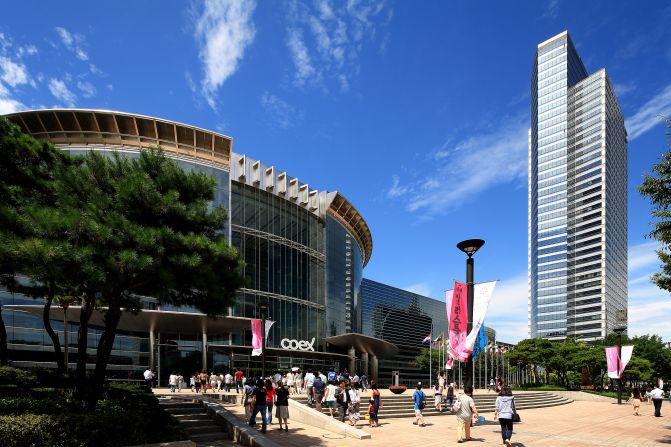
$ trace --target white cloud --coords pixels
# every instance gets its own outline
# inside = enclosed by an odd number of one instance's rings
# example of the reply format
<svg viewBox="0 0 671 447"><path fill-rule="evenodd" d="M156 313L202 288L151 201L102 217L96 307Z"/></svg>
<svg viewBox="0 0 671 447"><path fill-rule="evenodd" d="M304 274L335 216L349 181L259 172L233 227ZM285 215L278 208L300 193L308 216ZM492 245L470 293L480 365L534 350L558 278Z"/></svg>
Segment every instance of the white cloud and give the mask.
<svg viewBox="0 0 671 447"><path fill-rule="evenodd" d="M95 86L91 83L87 81L78 81L77 86L82 93L82 96L86 98L90 98L96 95L97 94L97 90Z"/></svg>
<svg viewBox="0 0 671 447"><path fill-rule="evenodd" d="M261 104L270 120L272 125L284 129L292 127L299 121L303 119L303 113L290 105L286 102L275 95L265 91L261 98Z"/></svg>
<svg viewBox="0 0 671 447"><path fill-rule="evenodd" d="M432 290L430 286L427 282L420 282L415 284L414 284L401 288L404 290L424 296L431 297Z"/></svg>
<svg viewBox="0 0 671 447"><path fill-rule="evenodd" d="M12 113L25 109L25 105L18 101L14 99L0 96L0 115Z"/></svg>
<svg viewBox="0 0 671 447"><path fill-rule="evenodd" d="M621 83L615 83L613 84L613 88L618 98L622 98L624 96L628 93L634 91L637 87L636 83L634 82L625 82Z"/></svg>
<svg viewBox="0 0 671 447"><path fill-rule="evenodd" d="M63 102L70 107L75 107L76 96L67 86L64 81L52 78L49 82L48 86L50 91L54 97Z"/></svg>
<svg viewBox="0 0 671 447"><path fill-rule="evenodd" d="M216 92L230 76L234 74L243 58L245 49L253 42L255 31L252 21L252 15L256 5L255 1L215 0L205 0L203 13L197 18L195 26L195 37L199 45L199 56L203 64L204 76L201 85L201 92L212 109L216 109Z"/></svg>
<svg viewBox="0 0 671 447"><path fill-rule="evenodd" d="M658 116L667 116L671 115L671 84L669 84L651 99L647 102L631 117L627 119L625 123L628 133L629 141L632 141L652 128L663 121Z"/></svg>
<svg viewBox="0 0 671 447"><path fill-rule="evenodd" d="M21 62L17 63L6 57L0 57L0 69L2 72L0 79L10 86L13 87L24 84L29 83L30 79L26 67Z"/></svg>
<svg viewBox="0 0 671 447"><path fill-rule="evenodd" d="M392 179L392 186L387 192L388 197L400 197L405 203L408 211L422 213L427 217L443 214L455 209L481 192L499 184L526 179L527 173L527 122L526 115L502 120L505 124L495 131L466 138L454 144L449 143L435 153L431 171L423 178L412 180L407 184L401 185L396 175Z"/></svg>
<svg viewBox="0 0 671 447"><path fill-rule="evenodd" d="M298 86L304 86L308 80L312 79L314 80L315 69L312 64L308 50L303 40L301 32L295 28L288 31L289 36L287 41L296 70L294 77L294 83Z"/></svg>
<svg viewBox="0 0 671 447"><path fill-rule="evenodd" d="M88 54L84 48L85 44L85 39L83 35L76 33L72 33L62 27L56 27L55 29L61 40L61 41L66 48L74 53L76 57L82 61L88 61Z"/></svg>
<svg viewBox="0 0 671 447"><path fill-rule="evenodd" d="M556 19L558 15L559 11L559 0L551 0L548 4L548 5L543 15L544 18L552 19Z"/></svg>
<svg viewBox="0 0 671 447"><path fill-rule="evenodd" d="M658 267L660 263L656 253L661 247L659 241L649 241L641 243L629 247L628 256L628 269L630 273L652 266Z"/></svg>
<svg viewBox="0 0 671 447"><path fill-rule="evenodd" d="M393 15L391 11L386 12L386 1L370 1L350 0L346 2L331 2L327 0L319 0L312 4L291 2L287 8L289 21L287 28L287 44L295 69L292 75L294 84L298 87L310 86L320 88L327 92L334 84L341 93L349 91L352 80L360 70L359 59L365 44L376 40L376 34L387 27ZM389 37L385 35L382 40L383 45Z"/></svg>

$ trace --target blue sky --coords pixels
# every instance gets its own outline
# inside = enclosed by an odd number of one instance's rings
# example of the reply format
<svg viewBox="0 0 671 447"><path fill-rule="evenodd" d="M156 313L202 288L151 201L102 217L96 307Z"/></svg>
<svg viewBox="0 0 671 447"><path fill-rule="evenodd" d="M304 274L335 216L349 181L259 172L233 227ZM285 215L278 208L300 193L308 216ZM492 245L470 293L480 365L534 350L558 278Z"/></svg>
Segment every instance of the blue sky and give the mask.
<svg viewBox="0 0 671 447"><path fill-rule="evenodd" d="M526 337L527 285L527 129L529 125L529 85L535 45L567 28L589 72L606 67L622 105L630 135L629 164L630 327L633 334L658 333L671 342L671 297L650 284L648 276L658 268L653 242L647 238L650 207L635 191L643 175L667 148L663 127L656 114L671 115L671 10L668 1L583 1L447 2L325 1L309 2L279 1L133 2L11 2L5 5L0 23L0 114L26 108L71 107L110 109L161 117L223 132L234 138L234 150L273 165L315 188L340 191L360 210L373 232L374 254L364 274L369 278L439 298L455 279L464 277L464 256L454 245L463 238L480 237L488 242L476 256L476 280L501 279L487 320L507 342Z"/></svg>

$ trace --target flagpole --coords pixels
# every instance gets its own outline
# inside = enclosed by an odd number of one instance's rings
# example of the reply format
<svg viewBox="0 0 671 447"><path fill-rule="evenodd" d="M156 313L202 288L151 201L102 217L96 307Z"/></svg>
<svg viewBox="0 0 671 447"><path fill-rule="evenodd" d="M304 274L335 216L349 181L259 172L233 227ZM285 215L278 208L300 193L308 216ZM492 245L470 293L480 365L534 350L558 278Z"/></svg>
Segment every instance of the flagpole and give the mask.
<svg viewBox="0 0 671 447"><path fill-rule="evenodd" d="M429 379L429 388L433 387L432 386L432 356L433 336L432 338L433 330L433 322L431 325L431 339L429 343L430 357Z"/></svg>

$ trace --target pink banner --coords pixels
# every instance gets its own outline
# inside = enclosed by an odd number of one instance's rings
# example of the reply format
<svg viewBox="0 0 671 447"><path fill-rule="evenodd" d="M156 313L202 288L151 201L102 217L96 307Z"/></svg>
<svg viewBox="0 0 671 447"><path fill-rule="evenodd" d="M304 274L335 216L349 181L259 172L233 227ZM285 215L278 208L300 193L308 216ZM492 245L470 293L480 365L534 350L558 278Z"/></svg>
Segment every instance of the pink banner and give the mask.
<svg viewBox="0 0 671 447"><path fill-rule="evenodd" d="M618 354L618 349L615 345L615 347L609 347L605 348L606 358L607 362L608 376L612 378L619 378L618 371L618 363L619 359Z"/></svg>
<svg viewBox="0 0 671 447"><path fill-rule="evenodd" d="M251 320L252 342L252 356L258 356L262 354L262 337L261 320L256 319Z"/></svg>
<svg viewBox="0 0 671 447"><path fill-rule="evenodd" d="M466 344L468 318L467 311L467 285L456 280L453 292L449 322L450 349L455 359L462 362L467 360L469 355Z"/></svg>

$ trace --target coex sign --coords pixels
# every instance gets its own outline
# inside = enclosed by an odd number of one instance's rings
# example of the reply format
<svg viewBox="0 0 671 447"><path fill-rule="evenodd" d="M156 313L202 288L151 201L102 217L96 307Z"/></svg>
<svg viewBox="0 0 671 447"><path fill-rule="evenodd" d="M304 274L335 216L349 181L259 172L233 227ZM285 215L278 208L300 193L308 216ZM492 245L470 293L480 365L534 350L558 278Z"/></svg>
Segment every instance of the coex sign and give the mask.
<svg viewBox="0 0 671 447"><path fill-rule="evenodd" d="M281 340L280 344L283 349L291 350L308 351L314 351L313 345L315 341L315 337L309 342L305 340L299 340L285 338Z"/></svg>

